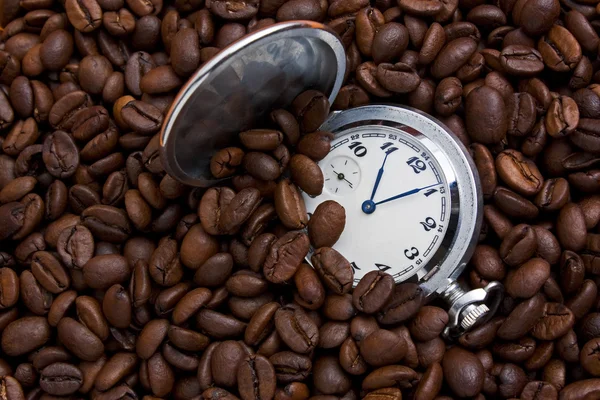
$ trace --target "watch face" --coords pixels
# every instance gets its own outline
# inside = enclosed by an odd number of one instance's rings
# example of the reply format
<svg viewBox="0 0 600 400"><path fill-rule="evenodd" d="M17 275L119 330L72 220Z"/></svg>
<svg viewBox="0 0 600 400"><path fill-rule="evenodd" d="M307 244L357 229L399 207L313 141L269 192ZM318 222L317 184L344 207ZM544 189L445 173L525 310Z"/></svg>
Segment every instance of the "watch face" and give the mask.
<svg viewBox="0 0 600 400"><path fill-rule="evenodd" d="M330 153L318 163L324 174L324 187L321 195L314 197L304 195L307 211L311 214L321 202L332 199L344 207L346 214L346 226L340 238L333 247L348 259L355 271L355 284L369 271L376 269L389 273L397 282L406 281L433 259L447 233L451 210L451 195L444 170L441 165L448 165L443 153L430 141L410 127L363 126L345 131L332 140Z"/></svg>

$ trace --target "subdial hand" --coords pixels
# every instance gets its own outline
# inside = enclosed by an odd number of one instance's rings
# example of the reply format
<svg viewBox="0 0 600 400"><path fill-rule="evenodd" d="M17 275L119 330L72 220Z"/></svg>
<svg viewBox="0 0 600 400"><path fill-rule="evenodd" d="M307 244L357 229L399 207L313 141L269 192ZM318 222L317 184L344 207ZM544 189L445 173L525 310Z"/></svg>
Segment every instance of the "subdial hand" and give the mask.
<svg viewBox="0 0 600 400"><path fill-rule="evenodd" d="M338 179L346 181L350 187L351 188L353 188L353 183L346 179L344 174L343 173L339 173L334 170L333 169L334 174L336 174Z"/></svg>

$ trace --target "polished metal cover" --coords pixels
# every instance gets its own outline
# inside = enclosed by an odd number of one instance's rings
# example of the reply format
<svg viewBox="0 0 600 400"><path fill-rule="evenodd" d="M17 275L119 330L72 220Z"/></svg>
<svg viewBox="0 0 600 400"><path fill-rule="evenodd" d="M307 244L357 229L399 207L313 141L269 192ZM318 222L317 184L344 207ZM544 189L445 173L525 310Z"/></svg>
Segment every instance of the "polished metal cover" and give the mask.
<svg viewBox="0 0 600 400"><path fill-rule="evenodd" d="M209 167L212 155L218 150L228 146L237 144L239 132L256 126L273 109L288 106L299 93L308 89L317 89L328 95L330 102L334 100L342 84L345 71L345 53L343 45L337 34L323 24L310 21L294 21L272 25L257 31L237 41L221 51L197 71L181 89L166 117L162 128L160 142L162 163L169 174L187 185L203 187L211 186L219 181L212 178Z"/></svg>

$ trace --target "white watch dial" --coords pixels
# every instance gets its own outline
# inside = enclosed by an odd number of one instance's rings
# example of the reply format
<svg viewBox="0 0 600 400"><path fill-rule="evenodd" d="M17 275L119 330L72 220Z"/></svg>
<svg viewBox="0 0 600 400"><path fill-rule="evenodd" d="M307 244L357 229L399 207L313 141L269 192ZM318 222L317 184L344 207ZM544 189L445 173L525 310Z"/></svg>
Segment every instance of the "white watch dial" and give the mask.
<svg viewBox="0 0 600 400"><path fill-rule="evenodd" d="M436 156L442 156L441 152L432 152L411 128L403 127L404 131L383 126L370 126L352 129L332 140L330 153L319 163L325 178L323 193L316 197L304 196L308 213L312 213L321 202L334 199L346 209L346 225L343 233L334 247L351 262L355 272L355 284L368 272L377 268L392 275L397 282L406 280L429 262L441 244L446 232L451 209L451 197L447 182Z"/></svg>

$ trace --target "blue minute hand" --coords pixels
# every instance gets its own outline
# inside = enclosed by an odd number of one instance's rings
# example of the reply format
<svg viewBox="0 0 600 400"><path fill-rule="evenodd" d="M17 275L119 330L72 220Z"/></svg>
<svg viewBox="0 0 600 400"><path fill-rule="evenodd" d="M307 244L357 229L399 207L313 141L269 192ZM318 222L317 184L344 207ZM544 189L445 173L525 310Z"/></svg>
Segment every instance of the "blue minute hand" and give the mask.
<svg viewBox="0 0 600 400"><path fill-rule="evenodd" d="M375 203L375 205L379 205L390 201L405 197L419 192L426 189L439 185L439 183L436 183L431 185L419 188L416 188L402 193L392 197L386 199L379 202Z"/></svg>
<svg viewBox="0 0 600 400"><path fill-rule="evenodd" d="M386 155L384 158L382 165L379 170L376 179L373 189L370 199L372 201L375 195L377 190L384 171L384 167L389 153L386 153Z"/></svg>

